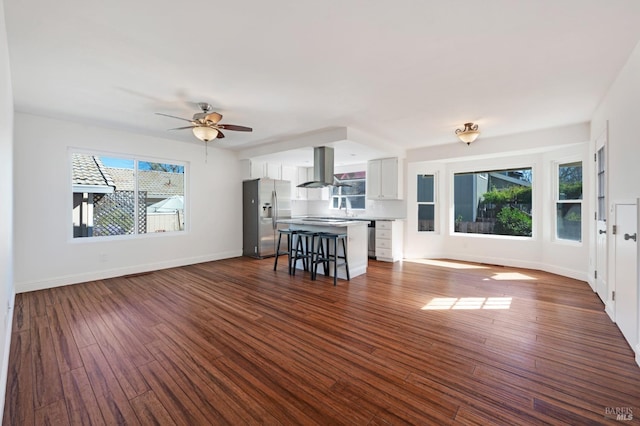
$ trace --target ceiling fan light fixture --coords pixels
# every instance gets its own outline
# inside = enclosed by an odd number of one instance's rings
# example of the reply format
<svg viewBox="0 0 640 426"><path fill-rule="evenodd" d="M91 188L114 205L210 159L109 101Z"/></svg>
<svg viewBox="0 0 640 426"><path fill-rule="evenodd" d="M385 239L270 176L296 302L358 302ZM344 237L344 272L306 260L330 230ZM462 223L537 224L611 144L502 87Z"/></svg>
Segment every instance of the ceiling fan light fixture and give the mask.
<svg viewBox="0 0 640 426"><path fill-rule="evenodd" d="M473 123L464 123L464 129L455 129L455 133L461 141L469 145L476 140L480 133L478 130L478 125Z"/></svg>
<svg viewBox="0 0 640 426"><path fill-rule="evenodd" d="M192 119L180 117L158 112L155 114L167 117L189 122L190 126L185 126L174 128L168 130L180 130L191 129L195 137L204 142L207 142L213 139L223 139L225 136L222 130L226 130L247 132L251 132L254 130L250 127L231 124L220 124L219 121L223 118L222 114L212 111L211 105L207 103L199 103L198 105L202 111L194 114Z"/></svg>
<svg viewBox="0 0 640 426"><path fill-rule="evenodd" d="M199 139L205 142L209 141L216 138L218 134L218 130L210 127L204 126L199 126L192 129L193 134Z"/></svg>

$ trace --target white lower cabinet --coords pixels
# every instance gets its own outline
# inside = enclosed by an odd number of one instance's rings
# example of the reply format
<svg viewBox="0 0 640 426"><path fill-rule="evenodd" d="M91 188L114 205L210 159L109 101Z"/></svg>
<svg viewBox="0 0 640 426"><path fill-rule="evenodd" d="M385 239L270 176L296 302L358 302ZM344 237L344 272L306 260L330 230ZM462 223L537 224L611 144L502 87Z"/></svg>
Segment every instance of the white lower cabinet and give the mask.
<svg viewBox="0 0 640 426"><path fill-rule="evenodd" d="M376 260L394 262L402 258L403 223L401 220L376 220L376 236L375 240L376 244L375 252Z"/></svg>

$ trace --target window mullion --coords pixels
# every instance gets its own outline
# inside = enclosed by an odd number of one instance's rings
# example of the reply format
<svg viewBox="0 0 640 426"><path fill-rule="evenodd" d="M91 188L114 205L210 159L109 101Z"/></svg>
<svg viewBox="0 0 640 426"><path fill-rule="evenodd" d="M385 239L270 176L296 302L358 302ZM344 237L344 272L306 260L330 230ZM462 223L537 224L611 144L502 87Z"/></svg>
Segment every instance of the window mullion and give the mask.
<svg viewBox="0 0 640 426"><path fill-rule="evenodd" d="M134 235L139 235L139 205L138 180L139 172L138 174L139 161L136 159L134 159Z"/></svg>

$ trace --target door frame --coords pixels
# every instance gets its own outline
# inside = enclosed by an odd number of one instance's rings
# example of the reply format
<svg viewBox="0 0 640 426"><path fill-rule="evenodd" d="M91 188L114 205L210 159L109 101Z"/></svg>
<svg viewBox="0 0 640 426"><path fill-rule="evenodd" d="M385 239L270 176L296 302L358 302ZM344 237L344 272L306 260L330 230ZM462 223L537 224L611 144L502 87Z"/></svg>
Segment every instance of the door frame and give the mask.
<svg viewBox="0 0 640 426"><path fill-rule="evenodd" d="M611 250L610 237L612 230L610 226L611 221L611 217L614 213L614 205L610 202L609 181L608 177L609 161L608 143L609 135L609 122L607 120L603 129L594 140L594 150L593 177L592 182L594 182L592 193L594 197L593 206L594 217L593 228L593 261L592 290L597 293L605 305L605 311L614 322L615 320L615 303L612 297L612 292L611 285L613 281L611 273ZM604 187L605 207L605 220L603 225L600 224L597 216L598 210L598 170L597 153L602 147L604 150L604 158L605 182ZM604 258L601 263L598 262L599 256L598 245L599 233L601 229L605 232L604 237L604 248L601 254ZM603 298L598 291L598 280L604 280L606 297ZM599 264L603 265L605 270L597 271ZM596 270L600 278L596 278Z"/></svg>

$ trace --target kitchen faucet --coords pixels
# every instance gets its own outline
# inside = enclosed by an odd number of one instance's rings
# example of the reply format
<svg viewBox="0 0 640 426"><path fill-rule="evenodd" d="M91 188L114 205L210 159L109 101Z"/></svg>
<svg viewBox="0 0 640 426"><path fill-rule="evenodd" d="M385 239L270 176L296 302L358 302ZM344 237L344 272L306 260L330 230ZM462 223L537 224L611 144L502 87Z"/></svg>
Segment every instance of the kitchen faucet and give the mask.
<svg viewBox="0 0 640 426"><path fill-rule="evenodd" d="M349 202L347 198L344 198L344 205L345 217L348 217L349 215L348 208ZM341 211L342 207L342 202L339 208Z"/></svg>

